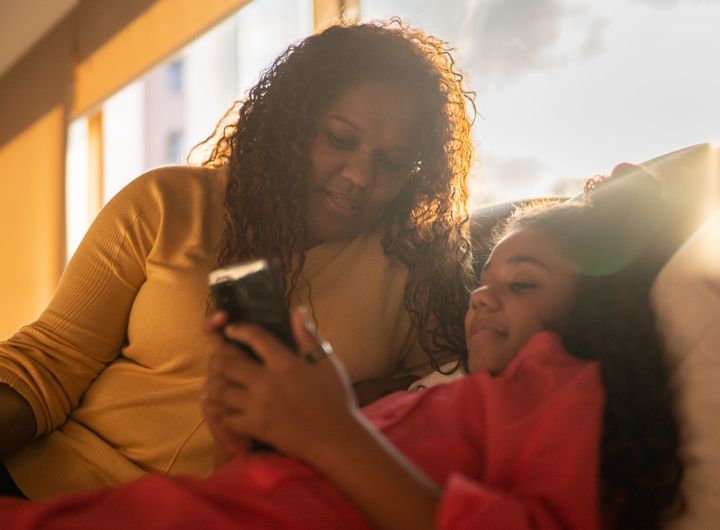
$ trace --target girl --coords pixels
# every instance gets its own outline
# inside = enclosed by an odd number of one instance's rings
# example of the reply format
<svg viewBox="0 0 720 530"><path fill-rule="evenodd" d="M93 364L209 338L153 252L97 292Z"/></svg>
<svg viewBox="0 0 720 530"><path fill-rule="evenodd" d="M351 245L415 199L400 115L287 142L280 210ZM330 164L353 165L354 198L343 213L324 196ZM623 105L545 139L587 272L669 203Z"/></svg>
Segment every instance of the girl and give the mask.
<svg viewBox="0 0 720 530"><path fill-rule="evenodd" d="M666 370L647 299L647 289L661 260L653 249L662 222L646 198L650 176L622 177L622 167L610 184L599 187L585 204L568 204L524 214L511 222L485 264L480 287L472 293L465 320L468 376L452 383L412 393L394 393L359 412L341 367L317 335L306 314L296 310L292 320L300 354L289 351L261 328L227 325L223 314L210 315L206 325L216 346L205 391L204 410L217 441L221 467L206 481L152 476L122 488L33 505L17 501L0 502L0 519L17 528L105 527L212 528L549 528L658 528L675 500L681 469ZM274 445L283 454L253 454L242 451L246 435ZM225 335L250 345L264 364L249 362L221 336Z"/></svg>

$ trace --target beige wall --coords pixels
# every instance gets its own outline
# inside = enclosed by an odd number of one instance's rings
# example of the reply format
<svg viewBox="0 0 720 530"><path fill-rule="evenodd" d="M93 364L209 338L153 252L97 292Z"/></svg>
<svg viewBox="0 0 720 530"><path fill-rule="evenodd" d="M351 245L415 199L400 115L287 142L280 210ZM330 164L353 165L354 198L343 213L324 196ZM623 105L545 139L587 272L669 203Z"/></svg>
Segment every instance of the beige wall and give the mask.
<svg viewBox="0 0 720 530"><path fill-rule="evenodd" d="M70 17L52 31L18 63L0 79L0 205L0 337L6 336L19 325L32 320L46 303L57 281L63 263L64 175L65 127L72 77L71 62Z"/></svg>
<svg viewBox="0 0 720 530"><path fill-rule="evenodd" d="M45 111L44 115L38 117L15 138L4 144L0 150L0 226L2 257L0 265L0 336L6 336L21 323L32 319L46 303L55 285L61 269L63 216L62 169L64 158L63 131L65 120L64 109L59 105Z"/></svg>

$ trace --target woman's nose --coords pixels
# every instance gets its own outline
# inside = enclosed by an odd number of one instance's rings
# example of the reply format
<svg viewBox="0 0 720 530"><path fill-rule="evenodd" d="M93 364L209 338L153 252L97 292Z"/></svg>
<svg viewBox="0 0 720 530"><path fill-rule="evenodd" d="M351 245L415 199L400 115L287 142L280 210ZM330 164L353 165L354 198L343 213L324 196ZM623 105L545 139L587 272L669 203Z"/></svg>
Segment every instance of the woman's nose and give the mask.
<svg viewBox="0 0 720 530"><path fill-rule="evenodd" d="M470 307L475 310L485 309L486 310L497 310L500 304L499 300L489 285L484 285L471 292Z"/></svg>
<svg viewBox="0 0 720 530"><path fill-rule="evenodd" d="M366 188L370 186L374 179L374 165L372 157L368 154L359 152L348 157L344 164L340 175L345 179L349 181L355 186L361 188Z"/></svg>

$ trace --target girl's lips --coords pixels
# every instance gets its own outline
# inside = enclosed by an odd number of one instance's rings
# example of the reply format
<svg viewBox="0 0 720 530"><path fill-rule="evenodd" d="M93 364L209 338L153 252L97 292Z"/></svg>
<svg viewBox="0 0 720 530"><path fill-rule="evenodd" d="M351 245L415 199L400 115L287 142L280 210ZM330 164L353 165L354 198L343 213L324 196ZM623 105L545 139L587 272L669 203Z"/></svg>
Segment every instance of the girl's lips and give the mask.
<svg viewBox="0 0 720 530"><path fill-rule="evenodd" d="M492 326L484 322L478 322L471 325L470 335L474 337L481 336L505 336L508 334L506 332L494 326Z"/></svg>
<svg viewBox="0 0 720 530"><path fill-rule="evenodd" d="M505 336L497 331L491 330L478 330L471 334L472 339L481 339L479 340L499 337Z"/></svg>

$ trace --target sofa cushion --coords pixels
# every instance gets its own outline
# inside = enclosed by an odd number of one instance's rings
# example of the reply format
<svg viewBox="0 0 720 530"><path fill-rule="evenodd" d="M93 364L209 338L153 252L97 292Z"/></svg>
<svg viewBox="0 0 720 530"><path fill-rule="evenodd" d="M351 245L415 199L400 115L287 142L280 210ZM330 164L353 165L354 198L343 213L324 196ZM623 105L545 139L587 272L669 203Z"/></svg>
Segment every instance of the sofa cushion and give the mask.
<svg viewBox="0 0 720 530"><path fill-rule="evenodd" d="M671 364L675 367L674 380L682 439L682 454L685 465L685 474L682 487L688 510L667 526L674 530L715 528L720 520L720 423L718 416L720 409L720 211L718 211L691 236L671 258L658 275L651 291L651 299L667 346Z"/></svg>

